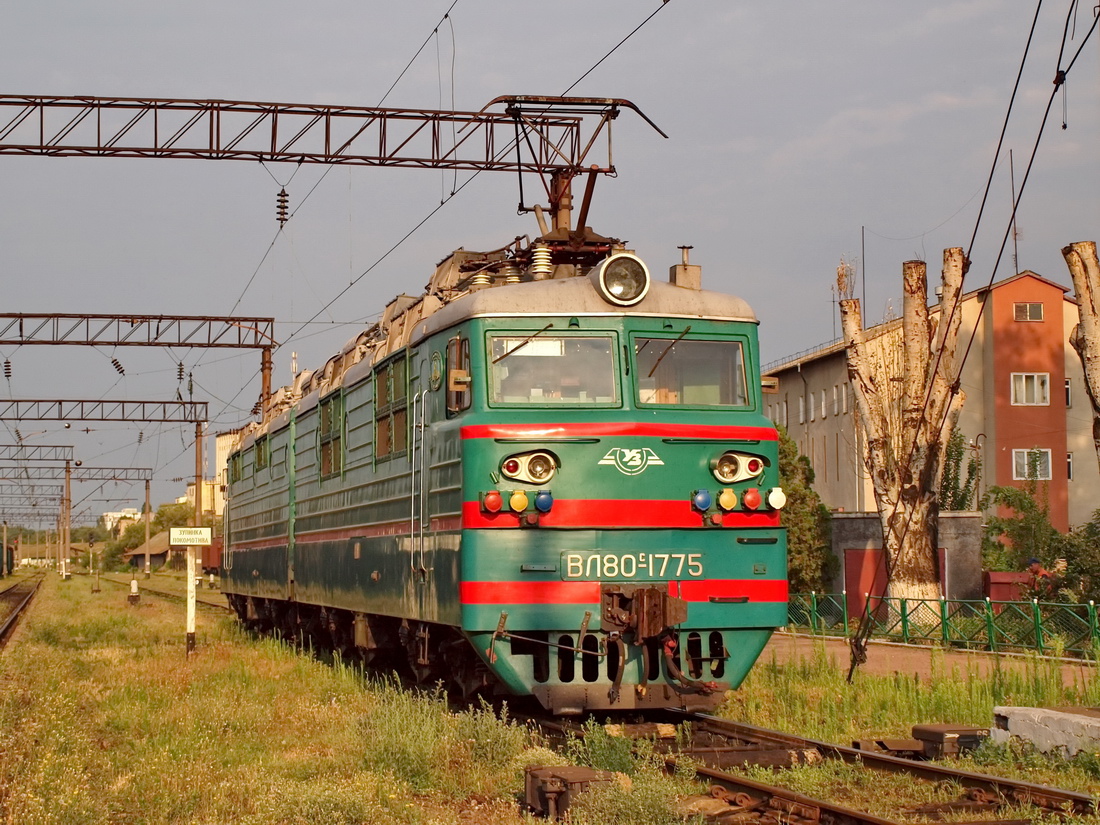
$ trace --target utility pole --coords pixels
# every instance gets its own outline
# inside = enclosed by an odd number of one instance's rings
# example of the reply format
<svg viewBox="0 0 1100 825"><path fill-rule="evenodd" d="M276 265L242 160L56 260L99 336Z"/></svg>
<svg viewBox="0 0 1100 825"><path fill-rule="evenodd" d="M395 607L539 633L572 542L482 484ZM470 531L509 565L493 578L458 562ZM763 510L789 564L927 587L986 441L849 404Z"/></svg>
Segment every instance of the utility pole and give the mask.
<svg viewBox="0 0 1100 825"><path fill-rule="evenodd" d="M145 479L145 545L144 568L144 578L149 579L151 575L150 560L150 525L151 515L150 492L150 479Z"/></svg>
<svg viewBox="0 0 1100 825"><path fill-rule="evenodd" d="M70 544L70 512L71 490L71 462L66 459L65 464L64 491L62 506L62 531L63 538L61 551L63 558L63 579L69 579L68 566L68 556Z"/></svg>
<svg viewBox="0 0 1100 825"><path fill-rule="evenodd" d="M187 603L186 626L186 651L188 656L194 652L196 641L195 633L196 605L196 547L192 544L188 544L186 549L187 555ZM198 420L195 431L195 503L193 519L193 527L202 528L203 461L202 456L202 444L203 424Z"/></svg>

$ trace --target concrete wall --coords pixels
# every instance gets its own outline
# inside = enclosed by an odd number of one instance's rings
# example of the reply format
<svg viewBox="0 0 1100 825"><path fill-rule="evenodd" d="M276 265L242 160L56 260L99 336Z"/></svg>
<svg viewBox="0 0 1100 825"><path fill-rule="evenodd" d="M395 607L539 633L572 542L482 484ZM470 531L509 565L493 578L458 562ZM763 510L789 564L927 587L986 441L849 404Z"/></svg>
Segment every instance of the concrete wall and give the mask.
<svg viewBox="0 0 1100 825"><path fill-rule="evenodd" d="M867 592L873 595L884 595L885 579L883 567L881 527L877 513L834 513L832 521L832 549L842 565L837 578L833 583L833 591L849 590L849 602ZM941 583L941 590L948 599L982 599L981 543L982 517L981 512L946 512L940 514L939 542L946 569L945 581Z"/></svg>

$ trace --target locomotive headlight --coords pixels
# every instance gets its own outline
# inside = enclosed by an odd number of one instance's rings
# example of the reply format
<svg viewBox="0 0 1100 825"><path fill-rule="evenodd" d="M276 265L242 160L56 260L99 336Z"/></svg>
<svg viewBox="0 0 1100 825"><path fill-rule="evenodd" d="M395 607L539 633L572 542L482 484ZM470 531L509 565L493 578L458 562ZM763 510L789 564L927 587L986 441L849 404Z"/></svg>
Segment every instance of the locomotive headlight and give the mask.
<svg viewBox="0 0 1100 825"><path fill-rule="evenodd" d="M541 451L510 456L504 459L501 464L501 474L507 478L533 484L546 484L554 475L559 463L553 454Z"/></svg>
<svg viewBox="0 0 1100 825"><path fill-rule="evenodd" d="M711 466L712 472L719 481L728 484L733 482L737 477L741 464L739 457L735 454L730 452L726 452L716 459L712 459Z"/></svg>
<svg viewBox="0 0 1100 825"><path fill-rule="evenodd" d="M612 256L593 269L590 276L604 299L609 302L621 306L628 306L638 303L645 297L650 285L649 271L643 261L635 256L627 253L621 253Z"/></svg>
<svg viewBox="0 0 1100 825"><path fill-rule="evenodd" d="M527 471L534 482L539 483L547 481L552 477L555 469L555 463L550 455L543 453L537 453L529 457L527 464Z"/></svg>

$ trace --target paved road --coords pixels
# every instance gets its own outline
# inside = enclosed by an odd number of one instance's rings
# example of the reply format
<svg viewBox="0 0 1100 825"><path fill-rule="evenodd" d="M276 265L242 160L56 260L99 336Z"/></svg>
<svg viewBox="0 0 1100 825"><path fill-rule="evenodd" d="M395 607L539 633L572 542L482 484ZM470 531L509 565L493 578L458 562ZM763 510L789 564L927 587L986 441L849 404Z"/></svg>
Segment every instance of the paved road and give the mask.
<svg viewBox="0 0 1100 825"><path fill-rule="evenodd" d="M933 655L937 657L937 667L964 674L973 669L981 676L993 671L995 659L1000 658L1000 667L1026 669L1028 662L1027 657L1008 655L997 656L987 653L956 651L944 652L938 648L912 646L873 641L869 644L867 662L860 668L875 675L918 674L924 679L931 675ZM830 660L846 674L850 663L849 648L845 639L796 635L784 632L776 632L762 655L762 660L783 663L813 657L818 646L823 645ZM1096 667L1088 663L1071 663L1063 661L1061 667L1064 684L1071 685L1083 683L1096 677Z"/></svg>

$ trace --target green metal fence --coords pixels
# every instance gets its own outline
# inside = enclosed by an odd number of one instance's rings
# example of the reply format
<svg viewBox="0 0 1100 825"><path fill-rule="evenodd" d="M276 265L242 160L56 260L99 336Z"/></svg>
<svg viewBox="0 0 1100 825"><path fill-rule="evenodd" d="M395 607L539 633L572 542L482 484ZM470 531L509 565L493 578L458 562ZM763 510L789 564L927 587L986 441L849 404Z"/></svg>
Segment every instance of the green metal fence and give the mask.
<svg viewBox="0 0 1100 825"><path fill-rule="evenodd" d="M1096 604L1065 604L1037 602L995 602L988 600L933 600L895 599L873 596L868 598L861 617L870 620L872 637L913 644L937 644L966 649L999 652L1035 652L1045 655L1062 655L1095 658L1100 646ZM789 626L816 634L845 636L858 625L861 616L849 617L848 594L790 594L788 609Z"/></svg>

